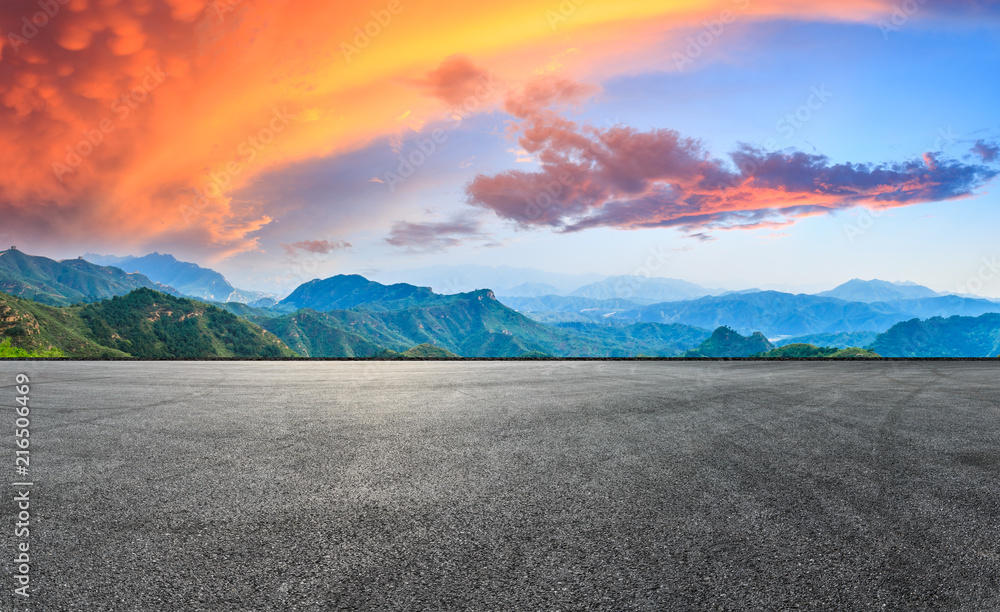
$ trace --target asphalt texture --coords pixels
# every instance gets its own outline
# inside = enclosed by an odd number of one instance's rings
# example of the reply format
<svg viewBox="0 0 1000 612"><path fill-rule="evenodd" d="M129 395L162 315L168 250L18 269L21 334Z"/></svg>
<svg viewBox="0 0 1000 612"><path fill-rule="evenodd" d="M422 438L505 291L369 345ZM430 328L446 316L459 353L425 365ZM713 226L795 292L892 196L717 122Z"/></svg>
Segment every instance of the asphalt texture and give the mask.
<svg viewBox="0 0 1000 612"><path fill-rule="evenodd" d="M30 376L30 537L15 538L17 488L0 481L1 611L438 610L1000 610L1000 364L984 362L842 362L232 363L0 363L2 481L20 481L14 470L14 374ZM30 600L14 594L17 544L30 542Z"/></svg>

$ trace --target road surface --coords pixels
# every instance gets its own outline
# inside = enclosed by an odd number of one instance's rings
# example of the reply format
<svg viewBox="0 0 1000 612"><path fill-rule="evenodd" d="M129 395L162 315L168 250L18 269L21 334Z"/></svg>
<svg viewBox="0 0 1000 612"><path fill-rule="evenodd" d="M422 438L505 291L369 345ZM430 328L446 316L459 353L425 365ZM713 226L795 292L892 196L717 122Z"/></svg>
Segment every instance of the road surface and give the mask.
<svg viewBox="0 0 1000 612"><path fill-rule="evenodd" d="M0 503L2 611L203 610L993 610L1000 608L1000 363L976 362L520 362L104 363L4 362L0 364L0 425L5 493ZM30 536L15 537L18 510L15 464L15 374L30 377ZM30 600L17 595L17 545L30 544Z"/></svg>

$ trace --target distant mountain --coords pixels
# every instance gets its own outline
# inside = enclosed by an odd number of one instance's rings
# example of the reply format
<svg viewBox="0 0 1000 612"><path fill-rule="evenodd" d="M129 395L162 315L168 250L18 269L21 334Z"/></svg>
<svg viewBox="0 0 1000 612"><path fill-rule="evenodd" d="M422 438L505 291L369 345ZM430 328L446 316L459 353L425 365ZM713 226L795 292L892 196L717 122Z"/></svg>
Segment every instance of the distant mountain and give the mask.
<svg viewBox="0 0 1000 612"><path fill-rule="evenodd" d="M83 259L101 265L113 266L126 270L138 272L159 283L171 286L186 296L214 302L239 302L247 304L274 296L262 292L248 291L235 288L220 273L193 263L179 261L172 255L155 252L141 257L128 256L122 257L93 254L84 254Z"/></svg>
<svg viewBox="0 0 1000 612"><path fill-rule="evenodd" d="M385 348L400 352L419 344L429 343L465 357L514 357L535 350L551 354L566 352L566 347L579 339L531 320L502 305L489 290L447 296L427 295L421 290L410 296L405 288L424 289L406 285L387 286L372 283L394 292L393 298L384 302L360 301L356 310L336 309L321 313L307 308L283 317L268 319L252 318L286 342L294 350L311 357L370 356ZM349 295L343 297L341 303L352 304L355 300ZM413 307L402 307L413 296ZM337 302L332 297L326 304ZM401 306L391 310L385 306ZM352 279L350 284L361 283Z"/></svg>
<svg viewBox="0 0 1000 612"><path fill-rule="evenodd" d="M569 296L603 300L612 299L624 299L643 304L688 300L722 293L722 290L708 289L686 281L674 279L638 276L614 276L579 288L571 292Z"/></svg>
<svg viewBox="0 0 1000 612"><path fill-rule="evenodd" d="M538 297L550 295L561 295L561 291L556 287L552 285L544 283L522 283L519 285L506 289L496 289L495 294L500 298L509 297Z"/></svg>
<svg viewBox="0 0 1000 612"><path fill-rule="evenodd" d="M416 345L427 343L464 357L516 357L529 353L563 356L629 356L639 353L669 356L679 355L708 336L708 332L681 325L644 324L629 326L555 327L539 323L511 309L498 301L492 291L484 290L452 295L439 295L427 288L404 284L386 286L357 275L342 275L303 284L278 306L282 308L299 308L295 313L274 317L275 309L241 307L238 312L272 332L300 354L315 357L372 357L387 349L402 352Z"/></svg>
<svg viewBox="0 0 1000 612"><path fill-rule="evenodd" d="M878 335L869 348L886 357L1000 357L1000 314L985 314L978 317L953 316L948 318L936 317L925 320L914 319L896 324L886 332Z"/></svg>
<svg viewBox="0 0 1000 612"><path fill-rule="evenodd" d="M450 302L452 298L434 293L430 288L401 283L387 286L367 279L359 275L339 275L326 279L316 279L299 286L286 298L279 303L278 307L322 311L359 308L378 311L406 309L417 306L426 306Z"/></svg>
<svg viewBox="0 0 1000 612"><path fill-rule="evenodd" d="M505 288L514 287L525 283L550 285L557 288L556 294L566 294L579 287L605 278L605 276L593 273L575 274L555 273L536 269L505 266L490 266L471 264L437 265L423 268L406 270L391 270L365 274L368 278L384 284L403 283L430 287L438 294L453 294L472 291L483 288Z"/></svg>
<svg viewBox="0 0 1000 612"><path fill-rule="evenodd" d="M0 251L0 291L49 305L62 306L83 302L93 302L119 295L124 295L138 288L148 288L174 295L180 295L176 289L153 281L141 274L129 274L117 268L97 265L81 259L57 261L44 257L32 256L15 249Z"/></svg>
<svg viewBox="0 0 1000 612"><path fill-rule="evenodd" d="M862 347L870 345L875 339L878 334L872 331L863 331L859 332L852 332L816 334L784 338L773 343L779 347L792 344L807 344L824 347L833 347L843 349L854 347Z"/></svg>
<svg viewBox="0 0 1000 612"><path fill-rule="evenodd" d="M926 287L909 282L890 282L879 280L869 280L853 279L830 290L814 294L821 297L832 297L851 302L883 302L897 300L938 297L940 294Z"/></svg>
<svg viewBox="0 0 1000 612"><path fill-rule="evenodd" d="M989 312L1000 312L1000 305L987 300L973 300L951 296L869 303L848 302L835 298L800 294L796 295L770 291L748 294L733 294L701 298L697 300L656 304L616 314L615 319L684 324L712 329L724 324L744 333L758 330L771 337L864 331L885 331L896 323L918 316L936 316L961 314L977 316Z"/></svg>
<svg viewBox="0 0 1000 612"><path fill-rule="evenodd" d="M698 347L685 353L684 357L700 357L715 358L724 357L733 358L746 357L756 354L765 353L774 349L774 345L770 343L764 335L756 331L746 338L730 328L724 326L718 328Z"/></svg>
<svg viewBox="0 0 1000 612"><path fill-rule="evenodd" d="M612 325L592 323L561 323L554 326L589 340L596 344L608 347L604 356L611 357L631 357L642 355L653 357L675 357L683 355L687 350L697 346L712 334L707 330L679 324L638 323L629 325Z"/></svg>
<svg viewBox="0 0 1000 612"><path fill-rule="evenodd" d="M576 321L601 321L611 314L620 313L640 308L641 304L623 299L610 299L604 300L580 297L574 297L551 295L546 295L535 297L498 297L504 304L539 321L566 320L551 316L556 313L571 313L577 316L570 319Z"/></svg>
<svg viewBox="0 0 1000 612"><path fill-rule="evenodd" d="M57 348L70 357L85 358L133 357L145 359L275 358L295 356L282 342L259 327L232 314L203 303L142 288L123 296L84 306L57 308L0 294L0 336L11 339L14 346L28 350Z"/></svg>

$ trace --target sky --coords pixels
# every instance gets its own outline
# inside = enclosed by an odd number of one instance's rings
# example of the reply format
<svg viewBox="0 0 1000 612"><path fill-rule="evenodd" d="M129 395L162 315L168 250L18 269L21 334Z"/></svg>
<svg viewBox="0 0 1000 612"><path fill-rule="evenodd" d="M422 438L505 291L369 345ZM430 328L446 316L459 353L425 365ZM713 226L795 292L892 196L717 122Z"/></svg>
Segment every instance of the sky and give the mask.
<svg viewBox="0 0 1000 612"><path fill-rule="evenodd" d="M826 289L853 278L917 282L938 290L1000 297L1000 104L1000 1L819 1L511 0L494 4L446 0L34 0L0 5L0 240L31 254L60 258L88 253L139 255L156 251L219 270L239 287L285 293L309 279L343 273L380 274L437 265L470 264L534 268L563 273L634 274L684 279L709 287Z"/></svg>

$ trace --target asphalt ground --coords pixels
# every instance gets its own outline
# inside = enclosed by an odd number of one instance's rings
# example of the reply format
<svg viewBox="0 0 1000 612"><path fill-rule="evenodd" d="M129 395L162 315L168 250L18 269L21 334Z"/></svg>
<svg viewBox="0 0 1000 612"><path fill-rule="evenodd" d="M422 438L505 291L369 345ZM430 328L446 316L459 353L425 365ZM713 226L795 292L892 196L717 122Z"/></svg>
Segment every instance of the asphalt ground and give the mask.
<svg viewBox="0 0 1000 612"><path fill-rule="evenodd" d="M110 363L0 362L0 610L179 610L969 610L1000 610L1000 360L991 362L572 362ZM25 476L15 473L15 374L30 377L30 468ZM30 478L30 535L16 537L20 488L10 484ZM30 599L14 593L22 566L14 561L22 542L29 544Z"/></svg>

